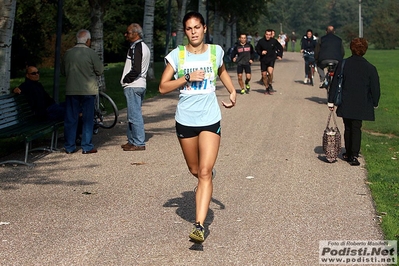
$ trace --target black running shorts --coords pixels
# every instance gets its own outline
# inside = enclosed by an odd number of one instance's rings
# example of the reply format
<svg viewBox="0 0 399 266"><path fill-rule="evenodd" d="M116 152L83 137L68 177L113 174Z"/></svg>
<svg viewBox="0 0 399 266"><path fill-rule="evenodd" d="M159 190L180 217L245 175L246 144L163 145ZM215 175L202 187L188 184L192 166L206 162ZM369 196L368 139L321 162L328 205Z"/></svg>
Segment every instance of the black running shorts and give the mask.
<svg viewBox="0 0 399 266"><path fill-rule="evenodd" d="M269 62L265 62L261 61L261 70L262 72L267 71L268 67L270 67L274 68L275 60Z"/></svg>
<svg viewBox="0 0 399 266"><path fill-rule="evenodd" d="M202 131L209 131L214 133L220 136L221 134L221 130L220 121L212 125L207 126L195 127L182 125L177 122L176 123L176 133L179 138L189 138L198 136Z"/></svg>
<svg viewBox="0 0 399 266"><path fill-rule="evenodd" d="M244 70L246 74L251 74L251 66L249 65L238 65L237 68L237 74L242 74L243 72Z"/></svg>

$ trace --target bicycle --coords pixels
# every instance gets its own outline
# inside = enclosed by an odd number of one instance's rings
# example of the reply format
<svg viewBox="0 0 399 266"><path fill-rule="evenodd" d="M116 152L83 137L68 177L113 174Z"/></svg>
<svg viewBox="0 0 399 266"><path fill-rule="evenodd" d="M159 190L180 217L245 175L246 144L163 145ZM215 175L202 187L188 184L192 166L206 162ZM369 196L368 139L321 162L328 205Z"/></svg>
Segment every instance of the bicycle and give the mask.
<svg viewBox="0 0 399 266"><path fill-rule="evenodd" d="M326 64L327 69L327 73L320 87L321 89L324 88L326 89L327 93L327 98L328 100L329 91L331 86L332 80L334 76L335 70L338 63L338 61L336 60L329 60L326 62L323 61L322 64Z"/></svg>
<svg viewBox="0 0 399 266"><path fill-rule="evenodd" d="M308 80L311 85L314 86L314 82L315 64L314 51L306 51L306 49L303 53L304 60L308 62L307 69L308 76L307 77Z"/></svg>
<svg viewBox="0 0 399 266"><path fill-rule="evenodd" d="M118 116L119 116L119 112L117 107L112 98L105 93L100 90L96 97L95 101L94 120L94 125L93 134L97 134L100 127L106 129L112 128L116 125Z"/></svg>

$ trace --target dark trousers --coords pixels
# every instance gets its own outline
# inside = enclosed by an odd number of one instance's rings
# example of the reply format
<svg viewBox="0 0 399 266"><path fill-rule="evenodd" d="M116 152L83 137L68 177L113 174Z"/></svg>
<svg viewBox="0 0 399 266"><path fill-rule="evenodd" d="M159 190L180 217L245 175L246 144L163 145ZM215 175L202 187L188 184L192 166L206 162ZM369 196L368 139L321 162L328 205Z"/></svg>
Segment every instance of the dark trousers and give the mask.
<svg viewBox="0 0 399 266"><path fill-rule="evenodd" d="M358 157L359 155L361 143L361 134L362 120L359 120L343 118L344 126L345 128L344 133L344 137L346 153L348 157Z"/></svg>
<svg viewBox="0 0 399 266"><path fill-rule="evenodd" d="M71 152L76 149L76 136L79 125L79 113L82 113L82 133L81 146L83 151L89 151L93 149L92 139L94 122L94 109L95 95L66 95L66 110L64 124L64 132L65 144L64 146L66 151Z"/></svg>

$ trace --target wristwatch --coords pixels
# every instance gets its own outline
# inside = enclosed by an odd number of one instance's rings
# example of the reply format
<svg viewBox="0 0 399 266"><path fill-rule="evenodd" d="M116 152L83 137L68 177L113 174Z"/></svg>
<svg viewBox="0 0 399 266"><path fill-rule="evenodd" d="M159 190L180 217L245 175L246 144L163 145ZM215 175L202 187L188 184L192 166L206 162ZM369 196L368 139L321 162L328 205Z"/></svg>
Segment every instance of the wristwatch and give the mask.
<svg viewBox="0 0 399 266"><path fill-rule="evenodd" d="M190 82L190 75L188 73L184 75L185 80L188 82Z"/></svg>

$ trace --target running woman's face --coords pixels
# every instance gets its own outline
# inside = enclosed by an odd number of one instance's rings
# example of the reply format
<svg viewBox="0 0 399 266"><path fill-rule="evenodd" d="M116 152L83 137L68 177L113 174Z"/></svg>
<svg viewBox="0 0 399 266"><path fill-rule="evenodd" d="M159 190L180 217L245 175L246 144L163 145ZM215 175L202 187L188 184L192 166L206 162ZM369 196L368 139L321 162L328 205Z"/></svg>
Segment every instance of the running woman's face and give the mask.
<svg viewBox="0 0 399 266"><path fill-rule="evenodd" d="M194 46L197 46L202 43L204 38L204 34L206 33L206 26L202 25L198 19L193 17L193 18L188 19L186 22L185 33L187 37L190 44Z"/></svg>

